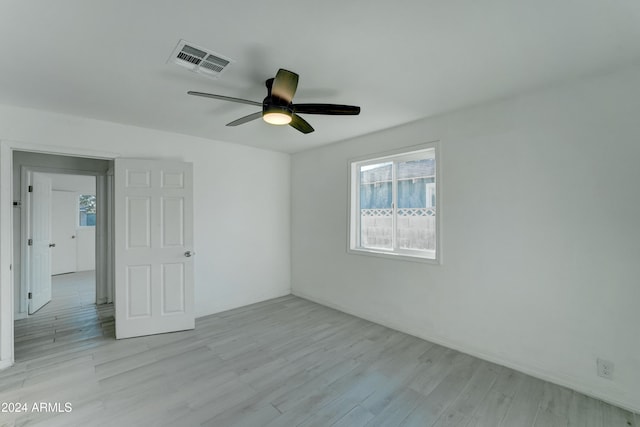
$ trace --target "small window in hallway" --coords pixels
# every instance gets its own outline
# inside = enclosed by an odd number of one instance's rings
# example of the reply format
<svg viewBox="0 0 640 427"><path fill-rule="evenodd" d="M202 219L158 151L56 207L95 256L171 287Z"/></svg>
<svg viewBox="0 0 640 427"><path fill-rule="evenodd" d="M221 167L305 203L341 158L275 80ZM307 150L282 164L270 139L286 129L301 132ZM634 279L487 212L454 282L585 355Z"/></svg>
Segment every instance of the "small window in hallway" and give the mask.
<svg viewBox="0 0 640 427"><path fill-rule="evenodd" d="M79 226L96 226L96 195L79 195Z"/></svg>

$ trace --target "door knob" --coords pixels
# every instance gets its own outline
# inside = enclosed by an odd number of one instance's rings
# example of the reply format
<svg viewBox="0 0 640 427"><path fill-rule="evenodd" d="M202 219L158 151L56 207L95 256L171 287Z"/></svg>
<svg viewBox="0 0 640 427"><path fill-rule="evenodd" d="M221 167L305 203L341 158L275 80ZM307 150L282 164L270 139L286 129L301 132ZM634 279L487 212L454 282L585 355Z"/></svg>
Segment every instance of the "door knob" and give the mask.
<svg viewBox="0 0 640 427"><path fill-rule="evenodd" d="M48 246L51 248L56 246L56 244L54 243L50 243Z"/></svg>
<svg viewBox="0 0 640 427"><path fill-rule="evenodd" d="M195 255L195 252L190 251L186 251L184 254L185 257L191 257Z"/></svg>

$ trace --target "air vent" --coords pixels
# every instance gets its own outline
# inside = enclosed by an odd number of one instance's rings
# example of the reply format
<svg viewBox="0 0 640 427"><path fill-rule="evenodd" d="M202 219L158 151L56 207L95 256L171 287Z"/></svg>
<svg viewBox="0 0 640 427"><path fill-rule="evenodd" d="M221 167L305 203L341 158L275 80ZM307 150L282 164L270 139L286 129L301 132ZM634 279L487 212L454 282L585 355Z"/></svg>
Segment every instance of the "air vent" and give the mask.
<svg viewBox="0 0 640 427"><path fill-rule="evenodd" d="M174 63L195 72L211 77L216 78L234 61L223 56L183 40L180 40L167 62Z"/></svg>

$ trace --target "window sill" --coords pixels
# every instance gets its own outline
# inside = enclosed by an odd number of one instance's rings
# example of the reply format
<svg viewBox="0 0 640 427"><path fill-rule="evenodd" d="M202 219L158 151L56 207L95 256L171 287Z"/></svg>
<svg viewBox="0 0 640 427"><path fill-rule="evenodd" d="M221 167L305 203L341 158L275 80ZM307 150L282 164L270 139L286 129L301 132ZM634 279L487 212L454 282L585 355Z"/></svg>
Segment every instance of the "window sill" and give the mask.
<svg viewBox="0 0 640 427"><path fill-rule="evenodd" d="M422 263L436 265L442 264L438 258L428 258L425 256L410 255L405 253L394 253L376 250L372 249L354 248L348 248L347 253L355 255L359 255L370 256L396 260Z"/></svg>

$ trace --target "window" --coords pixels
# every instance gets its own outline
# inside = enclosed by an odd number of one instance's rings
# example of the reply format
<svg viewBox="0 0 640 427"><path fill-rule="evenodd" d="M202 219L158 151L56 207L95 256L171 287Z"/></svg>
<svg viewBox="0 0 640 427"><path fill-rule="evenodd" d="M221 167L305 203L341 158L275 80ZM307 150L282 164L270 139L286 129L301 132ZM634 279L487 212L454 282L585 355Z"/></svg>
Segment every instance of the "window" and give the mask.
<svg viewBox="0 0 640 427"><path fill-rule="evenodd" d="M350 250L359 253L382 254L403 257L412 257L433 260L437 260L438 234L436 151L436 144L429 144L410 152L381 156L351 162L351 183Z"/></svg>
<svg viewBox="0 0 640 427"><path fill-rule="evenodd" d="M79 195L79 226L96 226L96 195Z"/></svg>

